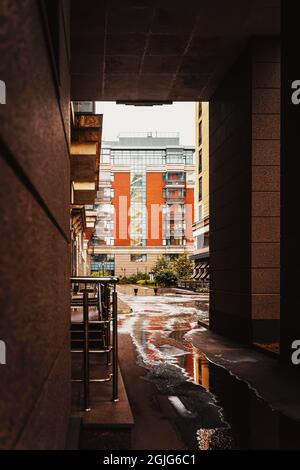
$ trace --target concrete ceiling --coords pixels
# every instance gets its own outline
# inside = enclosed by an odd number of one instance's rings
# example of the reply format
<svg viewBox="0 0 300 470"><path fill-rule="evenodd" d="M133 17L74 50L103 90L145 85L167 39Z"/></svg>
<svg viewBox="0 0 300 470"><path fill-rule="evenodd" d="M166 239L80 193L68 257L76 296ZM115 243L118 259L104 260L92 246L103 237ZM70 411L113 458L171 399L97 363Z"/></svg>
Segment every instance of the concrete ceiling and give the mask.
<svg viewBox="0 0 300 470"><path fill-rule="evenodd" d="M141 0L131 1L71 0L71 65L72 99L77 100L178 101L208 99L226 70L250 38L257 36L279 35L280 30L280 0L206 0L173 2L165 1Z"/></svg>

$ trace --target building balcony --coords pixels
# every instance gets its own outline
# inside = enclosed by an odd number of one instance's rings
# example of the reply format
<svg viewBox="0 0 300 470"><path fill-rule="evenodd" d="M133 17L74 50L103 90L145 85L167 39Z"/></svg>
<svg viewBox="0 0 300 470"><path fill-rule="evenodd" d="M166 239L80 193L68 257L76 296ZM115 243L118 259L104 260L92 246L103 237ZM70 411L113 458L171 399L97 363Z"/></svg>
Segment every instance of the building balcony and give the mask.
<svg viewBox="0 0 300 470"><path fill-rule="evenodd" d="M70 152L71 172L71 179L73 183L73 189L72 202L75 204L93 204L96 196L96 190L98 186L101 139L102 125L102 115L88 115L76 114L73 120L71 146Z"/></svg>
<svg viewBox="0 0 300 470"><path fill-rule="evenodd" d="M178 237L171 236L167 238L166 237L163 241L163 244L166 246L181 246L186 245L186 239L183 237L178 238Z"/></svg>
<svg viewBox="0 0 300 470"><path fill-rule="evenodd" d="M168 203L183 203L185 200L185 196L165 196L165 201Z"/></svg>
<svg viewBox="0 0 300 470"><path fill-rule="evenodd" d="M165 183L165 187L168 188L175 188L173 187L180 188L184 188L185 186L185 181L178 181L166 180Z"/></svg>
<svg viewBox="0 0 300 470"><path fill-rule="evenodd" d="M185 173L180 171L181 172L166 172L165 175L165 184L167 188L167 186L174 187L184 187L186 180Z"/></svg>
<svg viewBox="0 0 300 470"><path fill-rule="evenodd" d="M105 203L111 203L112 199L112 197L110 196L102 196L104 195L98 196L97 194L95 201L96 204Z"/></svg>
<svg viewBox="0 0 300 470"><path fill-rule="evenodd" d="M108 220L108 221L112 219L113 219L113 214L110 212L99 212L97 215L98 219L103 220Z"/></svg>
<svg viewBox="0 0 300 470"><path fill-rule="evenodd" d="M174 190L166 188L164 189L163 190L163 195L166 201L169 202L184 202L185 198L185 190L183 189L176 189Z"/></svg>
<svg viewBox="0 0 300 470"><path fill-rule="evenodd" d="M77 205L80 204L84 205L87 204L89 205L94 203L96 195L96 191L95 182L87 182L83 181L85 182L73 182L73 200L72 202Z"/></svg>

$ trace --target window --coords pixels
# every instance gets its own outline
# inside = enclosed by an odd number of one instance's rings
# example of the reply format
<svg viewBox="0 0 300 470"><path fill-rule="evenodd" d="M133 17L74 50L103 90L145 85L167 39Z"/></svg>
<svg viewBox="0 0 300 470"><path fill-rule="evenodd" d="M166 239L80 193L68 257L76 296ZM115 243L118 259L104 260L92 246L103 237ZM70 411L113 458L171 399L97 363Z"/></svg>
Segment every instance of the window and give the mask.
<svg viewBox="0 0 300 470"><path fill-rule="evenodd" d="M186 244L186 241L184 237L180 238L176 238L172 236L171 236L168 238L163 239L163 245L172 246L182 246Z"/></svg>
<svg viewBox="0 0 300 470"><path fill-rule="evenodd" d="M167 149L167 163L185 164L185 155L182 149Z"/></svg>
<svg viewBox="0 0 300 470"><path fill-rule="evenodd" d="M101 162L105 164L109 164L110 162L110 149L103 148L102 150L101 148Z"/></svg>
<svg viewBox="0 0 300 470"><path fill-rule="evenodd" d="M179 188L167 188L169 189L164 188L163 190L163 194L165 198L169 200L173 200L184 199L185 195L185 189Z"/></svg>
<svg viewBox="0 0 300 470"><path fill-rule="evenodd" d="M145 254L131 254L130 259L131 262L147 262L147 255Z"/></svg>
<svg viewBox="0 0 300 470"><path fill-rule="evenodd" d="M110 181L111 179L111 172L109 171L100 171L99 176L100 181Z"/></svg>
<svg viewBox="0 0 300 470"><path fill-rule="evenodd" d="M165 150L159 150L133 149L129 150L125 149L111 149L111 155L112 163L118 165L138 165L142 166L154 164L157 165L161 165L165 163Z"/></svg>
<svg viewBox="0 0 300 470"><path fill-rule="evenodd" d="M202 144L202 120L199 124L199 142L198 140L199 146Z"/></svg>
<svg viewBox="0 0 300 470"><path fill-rule="evenodd" d="M198 201L201 202L202 200L202 177L200 177L199 180L199 190Z"/></svg>
<svg viewBox="0 0 300 470"><path fill-rule="evenodd" d="M95 112L95 108L94 103L93 101L74 101L73 104L75 113L84 113L91 114Z"/></svg>
<svg viewBox="0 0 300 470"><path fill-rule="evenodd" d="M91 272L99 272L103 275L107 274L114 275L115 264L114 259L114 255L108 254L100 254L96 255L92 255L91 258Z"/></svg>
<svg viewBox="0 0 300 470"><path fill-rule="evenodd" d="M209 234L208 232L200 234L196 238L196 247L197 249L201 249L205 248L209 246Z"/></svg>
<svg viewBox="0 0 300 470"><path fill-rule="evenodd" d="M198 109L198 119L200 119L202 115L202 102L199 102Z"/></svg>
<svg viewBox="0 0 300 470"><path fill-rule="evenodd" d="M199 205L199 221L202 222L204 218L203 213L203 208L202 201Z"/></svg>
<svg viewBox="0 0 300 470"><path fill-rule="evenodd" d="M166 184L179 185L180 185L184 184L185 180L185 173L183 172L173 172L170 171L166 173L165 178Z"/></svg>
<svg viewBox="0 0 300 470"><path fill-rule="evenodd" d="M194 151L192 150L187 150L185 154L185 164L190 165L194 163Z"/></svg>
<svg viewBox="0 0 300 470"><path fill-rule="evenodd" d="M198 168L198 172L199 174L202 173L202 149L200 149L199 152Z"/></svg>
<svg viewBox="0 0 300 470"><path fill-rule="evenodd" d="M110 201L113 196L112 191L113 191L112 189L108 187L103 187L105 188L100 188L98 192L97 196L99 200L99 202L105 202Z"/></svg>

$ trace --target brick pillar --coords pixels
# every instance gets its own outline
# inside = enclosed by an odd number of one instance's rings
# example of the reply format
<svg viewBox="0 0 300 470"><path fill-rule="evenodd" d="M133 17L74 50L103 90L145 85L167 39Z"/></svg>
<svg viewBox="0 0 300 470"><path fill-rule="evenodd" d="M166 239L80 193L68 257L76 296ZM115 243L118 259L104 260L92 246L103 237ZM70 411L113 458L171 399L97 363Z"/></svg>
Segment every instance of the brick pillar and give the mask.
<svg viewBox="0 0 300 470"><path fill-rule="evenodd" d="M281 334L281 357L291 364L292 342L300 339L300 299L299 290L300 268L299 231L299 179L300 125L300 105L293 104L291 98L293 81L300 80L300 65L299 58L295 53L295 44L299 44L299 21L300 7L299 2L291 1L282 3L282 20L284 39L282 53L282 111L281 130L282 134L281 147L281 206L282 210L281 231Z"/></svg>
<svg viewBox="0 0 300 470"><path fill-rule="evenodd" d="M254 342L279 341L280 293L280 47L279 40L272 38L255 40L252 49L252 140L251 185L252 201L251 210L251 300L252 338Z"/></svg>
<svg viewBox="0 0 300 470"><path fill-rule="evenodd" d="M210 264L212 276L211 302L210 311L211 329L245 343L256 341L274 341L278 339L279 317L279 127L279 45L276 39L262 39L254 41L241 56L226 76L210 102Z"/></svg>

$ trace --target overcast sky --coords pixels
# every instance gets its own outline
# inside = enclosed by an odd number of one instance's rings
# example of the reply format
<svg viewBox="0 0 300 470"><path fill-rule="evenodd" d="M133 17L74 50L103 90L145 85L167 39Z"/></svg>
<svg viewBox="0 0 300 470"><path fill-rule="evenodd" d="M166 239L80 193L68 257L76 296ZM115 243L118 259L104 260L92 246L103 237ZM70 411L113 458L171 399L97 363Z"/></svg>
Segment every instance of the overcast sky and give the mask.
<svg viewBox="0 0 300 470"><path fill-rule="evenodd" d="M96 102L96 113L103 113L103 140L109 140L112 138L116 138L119 133L130 132L180 132L180 144L195 146L195 104L192 102L183 102L160 106L146 107L139 107L124 105L120 105L113 102Z"/></svg>

